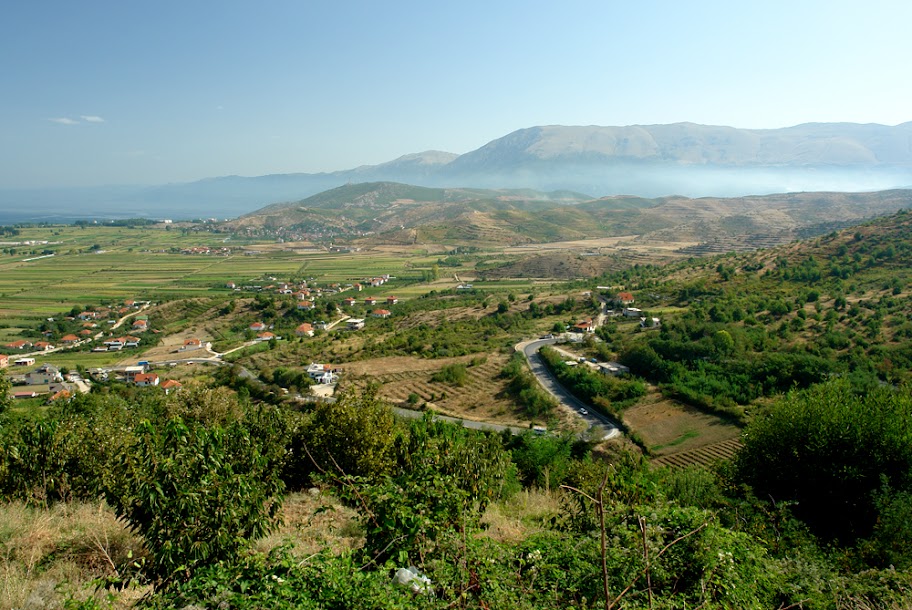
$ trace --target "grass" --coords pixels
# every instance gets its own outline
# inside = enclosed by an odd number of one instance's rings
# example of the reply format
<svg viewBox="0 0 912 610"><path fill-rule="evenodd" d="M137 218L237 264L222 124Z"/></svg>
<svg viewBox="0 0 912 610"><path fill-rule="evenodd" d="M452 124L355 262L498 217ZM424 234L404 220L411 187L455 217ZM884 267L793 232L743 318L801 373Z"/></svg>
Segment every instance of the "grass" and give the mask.
<svg viewBox="0 0 912 610"><path fill-rule="evenodd" d="M82 599L94 595L94 588L89 586L92 579L117 575L118 566L126 565L131 554L137 559L141 554L141 541L126 530L106 505L98 503L58 504L49 509L29 506L16 502L0 505L0 610L27 608L59 608L67 597ZM115 607L129 607L145 591L128 589L116 595Z"/></svg>

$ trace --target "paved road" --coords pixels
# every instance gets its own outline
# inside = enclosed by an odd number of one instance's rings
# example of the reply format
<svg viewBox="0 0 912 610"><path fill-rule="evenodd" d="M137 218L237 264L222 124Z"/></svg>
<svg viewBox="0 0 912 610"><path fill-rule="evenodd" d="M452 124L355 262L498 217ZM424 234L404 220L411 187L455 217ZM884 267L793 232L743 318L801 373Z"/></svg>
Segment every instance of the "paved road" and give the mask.
<svg viewBox="0 0 912 610"><path fill-rule="evenodd" d="M563 386L557 380L544 364L538 352L542 346L556 344L557 338L526 341L515 345L517 351L522 351L528 362L531 370L543 388L557 400L563 406L584 419L591 427L599 426L607 430L604 439L613 438L620 434L619 428L614 420L598 413L574 396ZM589 413L583 416L580 412L582 408Z"/></svg>

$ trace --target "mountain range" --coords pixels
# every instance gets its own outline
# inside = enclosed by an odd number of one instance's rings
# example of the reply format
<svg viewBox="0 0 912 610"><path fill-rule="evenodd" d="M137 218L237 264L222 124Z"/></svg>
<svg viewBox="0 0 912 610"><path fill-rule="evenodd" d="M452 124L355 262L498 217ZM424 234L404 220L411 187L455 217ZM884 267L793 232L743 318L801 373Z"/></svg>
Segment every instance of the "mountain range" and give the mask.
<svg viewBox="0 0 912 610"><path fill-rule="evenodd" d="M463 155L437 151L409 154L386 163L327 173L278 174L255 177L228 176L187 183L140 187L123 186L68 189L34 189L0 190L0 222L137 217L234 217L271 203L293 201L349 183L388 181L431 187L528 188L544 191L569 190L597 197L627 193L645 197L676 195L695 197L739 196L802 191L871 191L912 186L912 121L895 126L845 123L810 123L787 128L760 130L683 123L618 127L586 126L541 126L518 130Z"/></svg>

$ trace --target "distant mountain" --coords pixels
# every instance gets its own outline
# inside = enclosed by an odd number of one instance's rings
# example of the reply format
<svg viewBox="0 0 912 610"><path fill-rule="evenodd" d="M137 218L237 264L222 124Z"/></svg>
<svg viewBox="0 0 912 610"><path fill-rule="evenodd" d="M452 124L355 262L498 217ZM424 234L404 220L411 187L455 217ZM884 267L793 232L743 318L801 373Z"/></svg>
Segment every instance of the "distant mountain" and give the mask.
<svg viewBox="0 0 912 610"><path fill-rule="evenodd" d="M843 227L862 220L912 207L912 190L898 190L869 193L816 192L730 198L690 198L675 196L652 199L630 196L614 196L596 199L572 191L492 190L465 188L433 188L386 182L345 185L291 204L275 204L218 226L222 230L285 240L352 241L364 244L392 243L497 246L629 235L642 242L695 242L694 254L772 246Z"/></svg>
<svg viewBox="0 0 912 610"><path fill-rule="evenodd" d="M463 155L434 151L407 155L386 163L327 173L270 175L257 177L226 176L189 183L144 187L106 187L79 189L0 190L0 223L26 218L51 220L108 217L234 217L270 203L294 201L349 183L388 181L432 187L527 188L543 191L570 190L599 196L630 193L648 198L674 194L693 197L714 196L738 196L801 191L873 191L912 186L912 122L892 127L874 124L812 123L781 129L755 130L687 123L617 127L585 126L544 126L518 130Z"/></svg>

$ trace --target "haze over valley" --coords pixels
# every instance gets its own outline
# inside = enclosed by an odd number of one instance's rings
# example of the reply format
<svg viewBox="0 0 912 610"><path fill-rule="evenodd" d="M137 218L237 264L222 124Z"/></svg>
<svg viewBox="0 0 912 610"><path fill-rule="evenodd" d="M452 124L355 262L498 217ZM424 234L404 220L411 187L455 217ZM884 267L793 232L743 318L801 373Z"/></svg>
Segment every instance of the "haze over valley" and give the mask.
<svg viewBox="0 0 912 610"><path fill-rule="evenodd" d="M468 188L529 188L543 191L566 190L587 194L592 198L623 194L650 198L672 195L691 197L733 197L804 191L876 191L912 186L912 125L807 124L785 129L753 130L680 123L668 125L616 127L536 127L519 130L462 155L435 151L409 154L382 164L324 173L273 174L254 177L228 176L166 185L33 189L0 189L0 222L43 222L122 218L228 218L245 214L270 203L293 201L349 183L392 181L427 187Z"/></svg>

